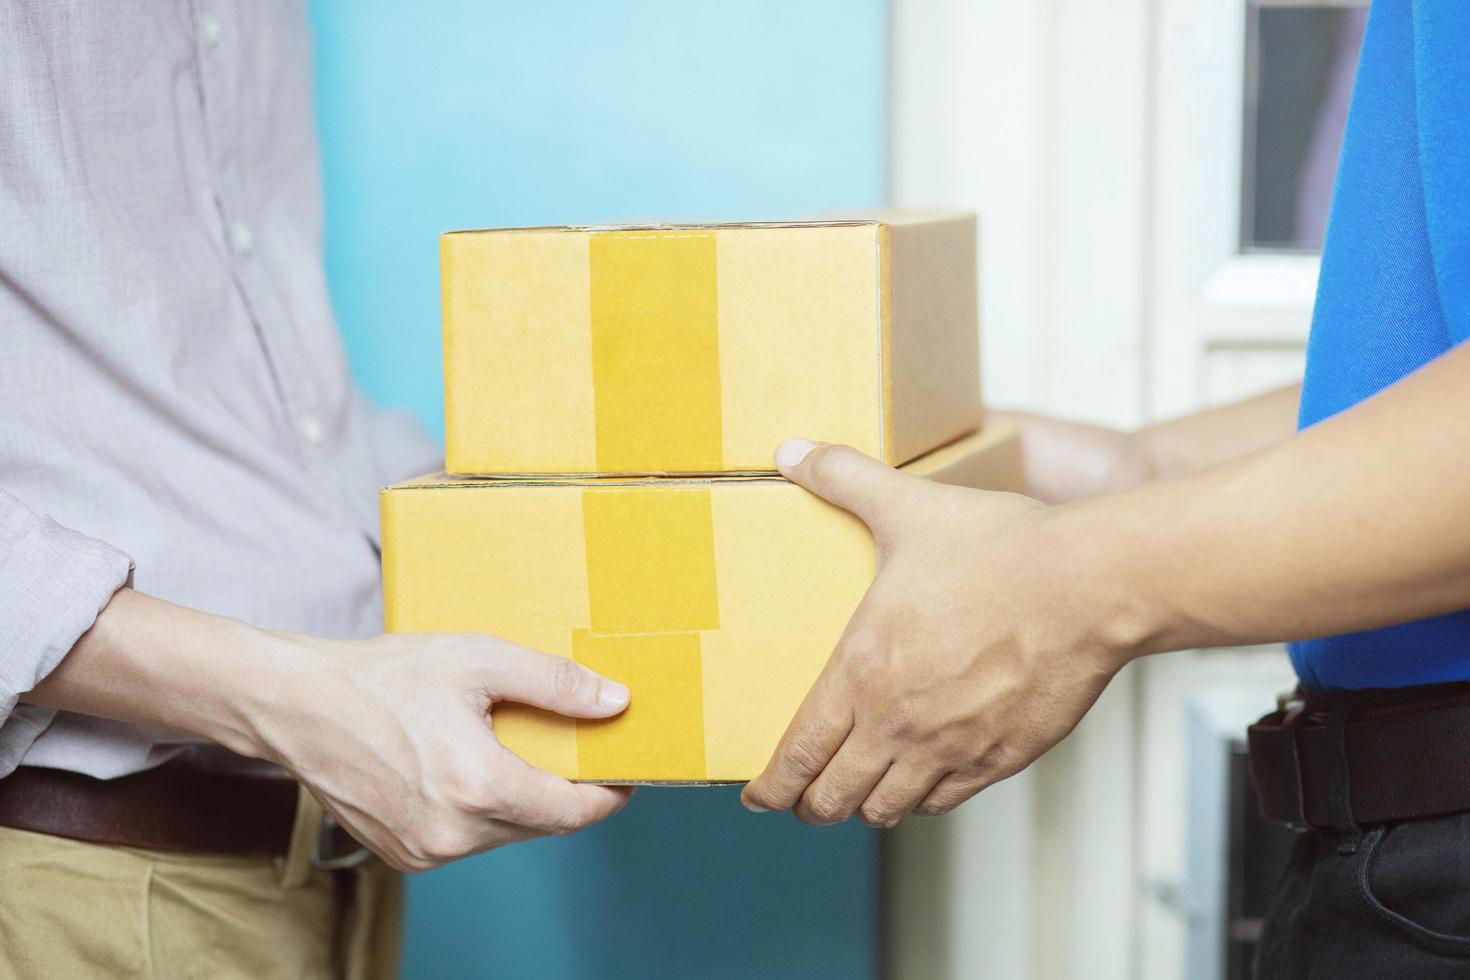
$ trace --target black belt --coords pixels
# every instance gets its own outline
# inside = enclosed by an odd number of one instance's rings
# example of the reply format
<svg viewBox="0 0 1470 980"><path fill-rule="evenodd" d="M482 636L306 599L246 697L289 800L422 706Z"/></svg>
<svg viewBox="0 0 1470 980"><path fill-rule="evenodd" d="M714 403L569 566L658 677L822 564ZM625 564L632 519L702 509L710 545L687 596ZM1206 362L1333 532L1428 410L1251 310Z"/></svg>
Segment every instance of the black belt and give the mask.
<svg viewBox="0 0 1470 980"><path fill-rule="evenodd" d="M1319 692L1301 688L1293 698L1249 728L1250 771L1264 817L1305 829L1328 827L1340 829L1470 811L1470 682L1397 689L1353 692Z"/></svg>

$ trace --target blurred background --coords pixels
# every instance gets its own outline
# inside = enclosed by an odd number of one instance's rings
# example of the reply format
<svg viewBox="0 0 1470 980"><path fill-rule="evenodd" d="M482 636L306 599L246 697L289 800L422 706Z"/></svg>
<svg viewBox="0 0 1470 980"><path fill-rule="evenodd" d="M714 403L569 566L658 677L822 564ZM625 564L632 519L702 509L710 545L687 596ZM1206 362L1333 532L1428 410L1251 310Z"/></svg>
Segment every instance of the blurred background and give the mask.
<svg viewBox="0 0 1470 980"><path fill-rule="evenodd" d="M734 0L312 1L332 298L360 381L380 403L407 407L442 434L437 234L446 228L672 218L777 218L880 204L969 206L981 212L982 365L988 402L1131 426L1298 379L1366 0ZM1140 663L1121 674L1079 729L1040 763L949 816L879 835L856 825L814 832L785 816L748 816L730 790L643 790L619 819L576 837L511 847L410 880L406 977L651 977L655 976L1107 978L1243 978L1286 839L1254 818L1241 762L1243 728L1292 680L1279 648L1198 652Z"/></svg>

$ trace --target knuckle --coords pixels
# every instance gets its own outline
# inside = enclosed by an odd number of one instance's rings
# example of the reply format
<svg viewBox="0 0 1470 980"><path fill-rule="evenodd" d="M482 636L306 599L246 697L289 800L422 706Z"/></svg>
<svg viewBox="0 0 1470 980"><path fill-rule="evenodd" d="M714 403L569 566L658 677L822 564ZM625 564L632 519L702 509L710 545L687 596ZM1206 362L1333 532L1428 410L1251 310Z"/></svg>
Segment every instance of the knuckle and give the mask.
<svg viewBox="0 0 1470 980"><path fill-rule="evenodd" d="M976 748L987 744L990 740L989 728L982 723L961 718L951 719L936 730L933 745L935 755L950 762L956 769L978 766L987 752Z"/></svg>
<svg viewBox="0 0 1470 980"><path fill-rule="evenodd" d="M569 810L564 810L553 814L548 819L546 828L549 833L556 836L567 836L580 830L588 823L581 813Z"/></svg>
<svg viewBox="0 0 1470 980"><path fill-rule="evenodd" d="M561 657L550 658L545 669L545 682L550 695L559 698L571 698L579 694L582 686L582 671L573 661Z"/></svg>
<svg viewBox="0 0 1470 980"><path fill-rule="evenodd" d="M943 787L935 790L916 810L918 814L926 816L937 816L951 811L970 798L979 789L964 789L957 787Z"/></svg>
<svg viewBox="0 0 1470 980"><path fill-rule="evenodd" d="M815 776L822 768L823 760L819 753L804 739L797 738L788 742L783 748L781 756L781 766L784 771L797 777L808 778Z"/></svg>
<svg viewBox="0 0 1470 980"><path fill-rule="evenodd" d="M876 829L890 829L897 825L901 818L901 814L889 804L865 804L860 810L860 816L864 823Z"/></svg>
<svg viewBox="0 0 1470 980"><path fill-rule="evenodd" d="M1001 748L996 748L981 755L971 767L974 779L986 782L993 782L1008 777L1024 767L1011 752Z"/></svg>
<svg viewBox="0 0 1470 980"><path fill-rule="evenodd" d="M458 811L472 813L481 813L493 808L494 798L493 785L482 776L469 769L455 769L445 776L441 790L444 801Z"/></svg>
<svg viewBox="0 0 1470 980"><path fill-rule="evenodd" d="M906 742L920 741L922 736L928 735L931 728L930 719L925 707L912 700L899 699L889 704L885 708L884 721L888 733L895 741Z"/></svg>
<svg viewBox="0 0 1470 980"><path fill-rule="evenodd" d="M849 816L847 809L841 800L827 793L819 792L810 795L806 802L805 809L815 820L824 823L837 823Z"/></svg>
<svg viewBox="0 0 1470 980"><path fill-rule="evenodd" d="M416 861L427 862L429 867L463 856L471 850L471 843L459 828L447 822L442 821L427 825L418 832L412 844L412 856Z"/></svg>
<svg viewBox="0 0 1470 980"><path fill-rule="evenodd" d="M860 666L870 668L882 663L886 659L888 644L873 626L865 625L853 628L841 641L841 655L845 660Z"/></svg>
<svg viewBox="0 0 1470 980"><path fill-rule="evenodd" d="M814 481L824 484L840 482L845 471L843 460L843 447L837 445L819 446L808 458L808 472Z"/></svg>

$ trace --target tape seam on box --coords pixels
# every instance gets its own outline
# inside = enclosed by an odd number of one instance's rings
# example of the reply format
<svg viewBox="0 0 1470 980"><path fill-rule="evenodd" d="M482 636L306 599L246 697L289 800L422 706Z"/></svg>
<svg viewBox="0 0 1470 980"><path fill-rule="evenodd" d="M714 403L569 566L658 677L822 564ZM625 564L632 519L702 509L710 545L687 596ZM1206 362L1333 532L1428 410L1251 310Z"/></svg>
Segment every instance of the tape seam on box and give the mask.
<svg viewBox="0 0 1470 980"><path fill-rule="evenodd" d="M579 778L618 778L625 774L607 768L619 759L632 772L660 771L662 778L700 780L707 776L704 740L704 700L701 631L720 629L719 605L714 546L713 508L710 489L686 486L644 487L582 488L581 495L590 629L572 631L573 658L580 663L629 686L634 698L624 713L609 720L577 721L577 769Z"/></svg>

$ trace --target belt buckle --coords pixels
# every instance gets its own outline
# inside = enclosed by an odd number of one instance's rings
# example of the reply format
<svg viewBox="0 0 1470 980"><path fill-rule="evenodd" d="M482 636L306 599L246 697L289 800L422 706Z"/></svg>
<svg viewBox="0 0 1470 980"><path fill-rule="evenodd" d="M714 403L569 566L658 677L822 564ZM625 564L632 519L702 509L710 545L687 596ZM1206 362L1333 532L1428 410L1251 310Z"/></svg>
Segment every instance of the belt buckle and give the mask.
<svg viewBox="0 0 1470 980"><path fill-rule="evenodd" d="M1302 687L1298 687L1291 690L1281 692L1276 695L1276 705L1278 711L1285 715L1302 710L1305 706L1305 698Z"/></svg>
<svg viewBox="0 0 1470 980"><path fill-rule="evenodd" d="M373 856L373 851L359 843L356 849L340 855L334 854L334 845L338 831L341 827L330 813L323 812L318 828L311 854L310 861L313 868L325 871L347 870L363 864Z"/></svg>

